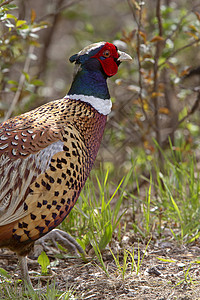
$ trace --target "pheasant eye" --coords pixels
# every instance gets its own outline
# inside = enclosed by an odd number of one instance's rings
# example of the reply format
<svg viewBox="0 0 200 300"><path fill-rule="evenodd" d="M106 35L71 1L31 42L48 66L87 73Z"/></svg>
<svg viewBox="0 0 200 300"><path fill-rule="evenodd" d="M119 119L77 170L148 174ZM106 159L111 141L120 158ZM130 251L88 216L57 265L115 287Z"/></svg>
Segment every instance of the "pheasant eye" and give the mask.
<svg viewBox="0 0 200 300"><path fill-rule="evenodd" d="M103 54L105 58L111 57L110 56L110 51L109 50L105 50Z"/></svg>

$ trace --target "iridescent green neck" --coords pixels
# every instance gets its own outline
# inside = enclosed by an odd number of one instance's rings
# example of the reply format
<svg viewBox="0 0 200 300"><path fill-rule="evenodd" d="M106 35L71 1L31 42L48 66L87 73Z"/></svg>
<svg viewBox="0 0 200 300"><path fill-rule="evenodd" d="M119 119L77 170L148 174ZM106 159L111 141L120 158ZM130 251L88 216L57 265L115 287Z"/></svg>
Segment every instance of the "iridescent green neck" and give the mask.
<svg viewBox="0 0 200 300"><path fill-rule="evenodd" d="M97 98L106 99L110 99L110 96L105 76L104 76L100 70L94 71L83 69L77 73L72 84L70 89L68 93L68 95L79 94L88 96L92 96Z"/></svg>

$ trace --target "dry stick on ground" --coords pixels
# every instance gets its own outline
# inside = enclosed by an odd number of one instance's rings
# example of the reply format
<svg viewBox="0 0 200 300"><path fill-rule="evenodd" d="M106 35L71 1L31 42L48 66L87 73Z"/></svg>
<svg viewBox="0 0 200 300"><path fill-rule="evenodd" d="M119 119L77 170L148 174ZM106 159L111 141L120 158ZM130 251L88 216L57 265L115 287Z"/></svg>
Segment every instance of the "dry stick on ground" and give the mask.
<svg viewBox="0 0 200 300"><path fill-rule="evenodd" d="M24 73L28 73L29 67L30 67L31 59L31 54L33 53L34 47L33 45L30 45L25 62L23 70L20 77L18 87L12 102L10 107L5 116L4 121L6 121L12 114L13 110L14 110L17 103L20 97L23 90L24 83L25 81L25 77Z"/></svg>

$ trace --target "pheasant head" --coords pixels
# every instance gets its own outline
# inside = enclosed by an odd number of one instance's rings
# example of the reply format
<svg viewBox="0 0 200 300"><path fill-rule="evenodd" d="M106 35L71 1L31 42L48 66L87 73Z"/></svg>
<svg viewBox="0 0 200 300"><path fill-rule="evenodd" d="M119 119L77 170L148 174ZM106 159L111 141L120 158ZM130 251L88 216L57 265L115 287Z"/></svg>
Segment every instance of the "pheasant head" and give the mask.
<svg viewBox="0 0 200 300"><path fill-rule="evenodd" d="M68 94L70 98L74 95L92 96L96 98L104 99L109 99L110 97L107 85L106 79L116 74L119 66L122 61L127 61L132 60L131 56L123 52L118 50L116 46L108 42L100 42L98 43L92 44L86 47L77 54L73 55L69 59L71 63L75 63L76 67L75 69L74 80Z"/></svg>

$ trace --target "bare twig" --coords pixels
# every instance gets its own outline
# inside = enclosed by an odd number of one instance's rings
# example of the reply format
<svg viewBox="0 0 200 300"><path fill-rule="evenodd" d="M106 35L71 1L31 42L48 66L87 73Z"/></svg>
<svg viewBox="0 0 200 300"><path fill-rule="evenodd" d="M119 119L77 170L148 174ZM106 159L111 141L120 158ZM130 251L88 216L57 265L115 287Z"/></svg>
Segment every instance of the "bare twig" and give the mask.
<svg viewBox="0 0 200 300"><path fill-rule="evenodd" d="M76 0L69 2L65 5L64 5L61 7L60 8L58 4L57 7L58 7L57 10L52 13L47 14L38 19L37 21L40 22L47 19L47 18L55 16L56 14L60 14L63 10L68 8L84 0Z"/></svg>
<svg viewBox="0 0 200 300"><path fill-rule="evenodd" d="M157 0L156 11L156 16L158 21L159 35L160 36L164 35L163 34L162 21L161 15L160 8L161 5L160 0Z"/></svg>
<svg viewBox="0 0 200 300"><path fill-rule="evenodd" d="M44 45L41 52L40 59L38 75L37 75L39 78L44 71L46 67L47 61L47 52L52 41L53 36L53 32L54 33L58 23L61 11L60 12L60 7L61 7L64 1L65 0L57 0L55 3L55 7L54 12L52 16L51 25L46 31L44 39Z"/></svg>
<svg viewBox="0 0 200 300"><path fill-rule="evenodd" d="M60 16L64 9L66 9L84 0L76 0L70 1L66 4L64 4L64 0L58 0L55 2L55 6L53 12L42 17L38 20L36 21L40 22L49 18L51 18L50 21L51 25L46 32L44 38L43 46L41 51L40 58L39 69L37 75L39 77L43 76L45 72L47 63L47 53L50 46L51 45L53 36L56 30L58 24L60 20Z"/></svg>
<svg viewBox="0 0 200 300"><path fill-rule="evenodd" d="M130 1L131 0L127 0L129 7L132 13L134 19L137 25L138 27L139 25L139 23L135 13L135 10L132 5Z"/></svg>
<svg viewBox="0 0 200 300"><path fill-rule="evenodd" d="M183 117L183 118L179 120L177 124L175 129L182 123L187 119L188 119L188 117L192 115L199 107L200 103L200 91L198 91L197 97L191 109L187 114L187 115Z"/></svg>
<svg viewBox="0 0 200 300"><path fill-rule="evenodd" d="M178 117L176 109L174 107L174 102L175 98L173 82L171 82L170 77L170 70L167 68L163 68L162 73L162 79L164 86L164 91L163 89L164 95L164 97L166 105L170 113L168 116L169 117L170 127L173 128L175 127L173 126L177 123ZM174 131L171 131L169 134L172 145L174 144ZM162 141L162 146L165 141L163 139ZM168 137L167 135L167 139L168 141Z"/></svg>
<svg viewBox="0 0 200 300"><path fill-rule="evenodd" d="M179 126L180 125L186 120L193 114L197 111L200 106L200 91L199 89L197 96L197 97L192 107L188 113L183 118L178 121L178 119L172 128L170 133L170 137L172 136ZM163 141L163 145L164 147L169 144L169 138L167 135L167 138Z"/></svg>
<svg viewBox="0 0 200 300"><path fill-rule="evenodd" d="M146 112L144 108L143 93L143 89L142 74L141 69L142 71L141 61L140 44L140 33L141 29L142 11L142 6L139 12L138 28L137 33L137 57L138 63L139 75L139 79L138 81L140 90L139 91L139 96L142 106L142 111L144 115L146 120L148 121L148 117Z"/></svg>
<svg viewBox="0 0 200 300"><path fill-rule="evenodd" d="M186 17L189 17L187 16L191 14L191 13L189 10L187 13L182 16L177 24L174 24L175 26L174 30L173 28L170 34L166 36L165 41L166 42L167 40L172 38L175 33L177 33L180 28L183 21Z"/></svg>
<svg viewBox="0 0 200 300"><path fill-rule="evenodd" d="M0 8L1 7L5 5L9 5L8 4L14 1L12 0L6 0L8 1L4 1L4 2L0 4Z"/></svg>
<svg viewBox="0 0 200 300"><path fill-rule="evenodd" d="M182 47L179 48L174 51L168 56L164 62L159 65L159 68L163 66L170 58L176 55L180 52L189 47L190 47L195 44L199 42L200 42L200 38L198 38L198 39L191 42L192 43L187 44Z"/></svg>
<svg viewBox="0 0 200 300"><path fill-rule="evenodd" d="M174 51L168 56L164 62L159 65L159 68L163 66L169 59L177 54L183 50L187 48L200 41L200 37L199 39L195 40L188 44L184 45L184 46L179 48ZM191 11L189 11L182 16L177 24L175 24L176 26L168 36L167 35L164 42L166 43L167 40L172 38L173 35L179 30L184 19L188 17L191 13ZM196 7L197 9L200 5L199 3L198 5L195 5L192 9L192 11L194 14Z"/></svg>
<svg viewBox="0 0 200 300"><path fill-rule="evenodd" d="M158 143L158 144L161 148L161 140L160 127L159 116L158 93L158 74L159 68L158 61L161 53L162 47L161 48L163 41L158 40L156 45L156 49L154 57L153 80L153 87L152 100L154 104L154 118L156 130L156 139ZM160 11L161 1L159 0L157 0L156 7L156 15L158 23L158 27L159 35L161 38L163 33L162 24L162 20ZM159 158L160 163L162 163L163 156L160 150L158 150Z"/></svg>
<svg viewBox="0 0 200 300"><path fill-rule="evenodd" d="M138 9L139 13L139 18L136 17L135 12L129 0L128 1L128 3L132 13L134 19L137 25L137 50L136 48L137 56L138 65L139 77L138 81L139 89L139 98L141 102L141 106L142 112L145 118L148 122L150 125L150 121L146 112L144 108L143 89L142 74L141 55L140 50L141 46L140 35L142 24L142 12L143 5L140 5L140 9ZM152 123L151 126L153 125Z"/></svg>
<svg viewBox="0 0 200 300"><path fill-rule="evenodd" d="M31 54L33 53L34 47L33 45L30 45L27 56L25 62L23 70L20 77L18 87L12 102L10 107L5 116L4 121L5 121L11 116L14 109L21 95L23 88L25 80L25 76L24 73L27 73L29 69L31 60Z"/></svg>

